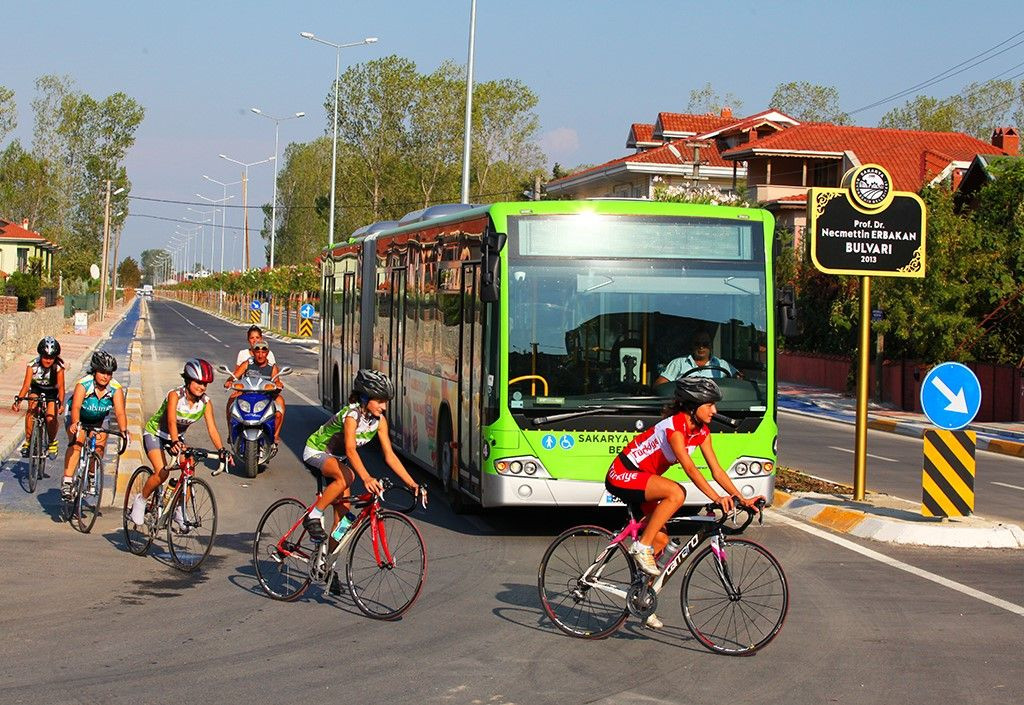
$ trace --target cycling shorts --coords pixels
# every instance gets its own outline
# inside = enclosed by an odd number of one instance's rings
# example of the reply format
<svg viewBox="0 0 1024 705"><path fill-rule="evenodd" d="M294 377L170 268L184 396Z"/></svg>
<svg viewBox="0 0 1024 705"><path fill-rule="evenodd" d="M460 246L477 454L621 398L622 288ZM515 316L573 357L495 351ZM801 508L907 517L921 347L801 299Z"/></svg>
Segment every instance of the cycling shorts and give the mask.
<svg viewBox="0 0 1024 705"><path fill-rule="evenodd" d="M58 401L58 389L55 387L45 387L40 385L35 382L30 382L28 397L34 397L45 394L50 404Z"/></svg>
<svg viewBox="0 0 1024 705"><path fill-rule="evenodd" d="M617 456L606 474L605 485L607 491L624 502L630 509L634 515L649 515L657 505L658 501L647 501L645 497L645 489L650 479L656 475L644 471L631 469L622 462L621 456Z"/></svg>
<svg viewBox="0 0 1024 705"><path fill-rule="evenodd" d="M172 444L169 440L153 434L143 431L142 438L144 451L148 454L150 451L159 449L164 450L168 449ZM180 435L178 440L184 440Z"/></svg>

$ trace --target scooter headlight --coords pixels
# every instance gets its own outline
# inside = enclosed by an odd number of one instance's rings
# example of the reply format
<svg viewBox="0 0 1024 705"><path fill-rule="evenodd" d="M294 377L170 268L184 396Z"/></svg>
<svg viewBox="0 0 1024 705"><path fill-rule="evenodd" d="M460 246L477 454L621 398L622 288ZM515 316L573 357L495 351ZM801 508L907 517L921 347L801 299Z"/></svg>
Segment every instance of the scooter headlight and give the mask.
<svg viewBox="0 0 1024 705"><path fill-rule="evenodd" d="M264 399L257 402L252 406L252 413L259 413L263 411L267 406L270 403L268 399Z"/></svg>
<svg viewBox="0 0 1024 705"><path fill-rule="evenodd" d="M241 398L237 398L236 403L240 410L244 413L250 413L252 409L250 403L246 400Z"/></svg>

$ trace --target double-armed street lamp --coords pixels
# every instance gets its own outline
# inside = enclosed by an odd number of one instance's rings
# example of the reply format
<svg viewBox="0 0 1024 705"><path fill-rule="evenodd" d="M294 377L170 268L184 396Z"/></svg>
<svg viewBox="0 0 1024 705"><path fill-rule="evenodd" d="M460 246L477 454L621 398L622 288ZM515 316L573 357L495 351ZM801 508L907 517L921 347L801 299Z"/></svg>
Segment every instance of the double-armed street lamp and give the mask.
<svg viewBox="0 0 1024 705"><path fill-rule="evenodd" d="M341 49L344 48L374 43L378 41L376 37L367 37L360 41L339 44L322 39L309 32L301 32L300 37L336 48L336 73L334 83L333 138L332 145L332 162L330 192L330 203L328 245L333 247L334 239L335 207L336 190L335 189L337 153L338 98L340 74L340 57Z"/></svg>
<svg viewBox="0 0 1024 705"><path fill-rule="evenodd" d="M225 239L226 217L226 209L222 207L221 247L220 273L224 273L224 257ZM228 198L226 191L229 186L241 184L241 180L233 182L222 182L212 178L204 174L203 178L211 182L222 186L223 190L223 196L222 201L226 201Z"/></svg>
<svg viewBox="0 0 1024 705"><path fill-rule="evenodd" d="M205 259L205 224L210 222L211 232L211 251L213 243L213 235L215 226L216 214L216 209L208 210L203 210L187 207L187 210L200 216L202 216L202 220L195 220L185 219L200 225L199 246L198 250L199 256L199 261L203 270L209 271L213 271L212 252L208 268ZM206 216L212 216L212 220Z"/></svg>
<svg viewBox="0 0 1024 705"><path fill-rule="evenodd" d="M301 118L305 116L305 112L297 112L292 115L283 117L277 117L269 115L256 107L252 107L251 112L271 120L275 123L275 147L274 156L275 160L274 175L274 183L272 207L272 220L270 250L269 267L273 268L275 264L276 213L277 197L278 166L279 138L279 131L280 123L286 120Z"/></svg>
<svg viewBox="0 0 1024 705"><path fill-rule="evenodd" d="M250 269L250 258L249 249L248 226L247 192L248 172L249 167L264 163L271 161L276 161L276 156L272 156L265 159L252 162L243 162L232 158L222 153L219 157L243 167L242 189L243 205L243 219L245 262L245 270Z"/></svg>

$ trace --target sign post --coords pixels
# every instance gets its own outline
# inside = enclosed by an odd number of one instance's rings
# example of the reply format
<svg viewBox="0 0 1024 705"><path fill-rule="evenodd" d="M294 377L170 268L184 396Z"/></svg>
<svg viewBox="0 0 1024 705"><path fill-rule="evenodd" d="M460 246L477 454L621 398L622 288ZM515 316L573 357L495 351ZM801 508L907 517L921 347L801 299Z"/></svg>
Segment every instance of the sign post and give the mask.
<svg viewBox="0 0 1024 705"><path fill-rule="evenodd" d="M975 458L976 433L962 430L972 421L980 408L981 398L980 384L974 372L960 363L946 362L933 368L926 376L921 388L920 397L922 407L929 420L941 430L930 429L925 432L922 484L922 515L947 517L968 515L974 512L976 462Z"/></svg>
<svg viewBox="0 0 1024 705"><path fill-rule="evenodd" d="M871 309L870 298L871 276L924 278L926 221L924 202L914 193L893 191L891 177L883 167L871 163L852 168L844 175L841 188L811 188L808 194L808 231L811 235L811 258L816 268L827 273L859 276L861 285L859 336L856 429L854 480L854 499L862 500L865 494L866 474L867 420Z"/></svg>

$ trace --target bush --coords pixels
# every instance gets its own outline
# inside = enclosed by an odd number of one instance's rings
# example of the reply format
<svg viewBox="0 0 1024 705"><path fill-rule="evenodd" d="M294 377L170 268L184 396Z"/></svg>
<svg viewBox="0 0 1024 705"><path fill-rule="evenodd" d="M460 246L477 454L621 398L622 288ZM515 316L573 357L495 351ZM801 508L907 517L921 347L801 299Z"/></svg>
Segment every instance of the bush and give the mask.
<svg viewBox="0 0 1024 705"><path fill-rule="evenodd" d="M18 311L32 311L41 292L41 280L37 277L21 272L14 272L6 279L6 290L8 295L18 296Z"/></svg>

